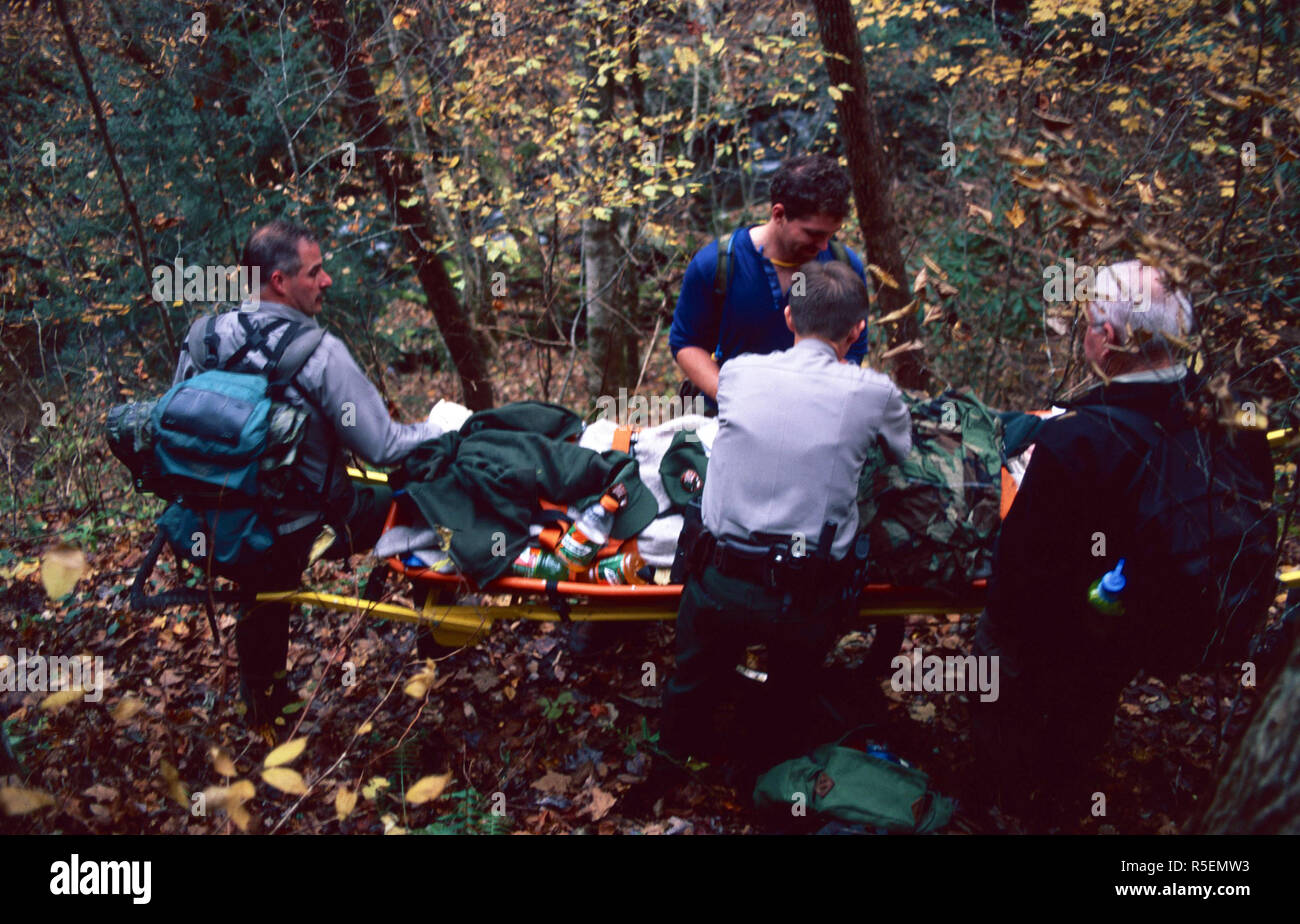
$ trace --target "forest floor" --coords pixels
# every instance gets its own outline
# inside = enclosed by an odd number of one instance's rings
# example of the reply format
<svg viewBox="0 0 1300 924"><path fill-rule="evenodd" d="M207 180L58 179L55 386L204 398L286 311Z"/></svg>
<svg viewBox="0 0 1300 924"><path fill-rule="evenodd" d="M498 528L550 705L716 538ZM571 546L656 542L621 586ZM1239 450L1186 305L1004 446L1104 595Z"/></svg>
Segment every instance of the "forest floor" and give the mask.
<svg viewBox="0 0 1300 924"><path fill-rule="evenodd" d="M671 673L672 623L634 624L598 635L601 646L577 656L564 625L523 621L498 624L481 644L440 655L429 671L410 626L315 608L295 618L290 653L290 683L303 705L288 715L280 740L306 738L306 750L292 765L311 787L302 797L275 788L260 775L270 746L245 726L238 703L232 607L219 612L225 648L217 655L202 609L186 606L164 614L129 612L129 583L149 538L148 523L124 524L117 539L92 556L74 595L50 602L35 572L11 577L0 590L0 620L9 646L29 652L102 655L107 679L102 699L43 709L44 693L0 692L0 714L23 767L22 786L52 795L51 808L0 820L0 832L191 833L230 831L235 826L226 812L192 813L198 791L219 804L219 788L247 778L257 791L245 804L251 832L340 832L731 833L778 830L753 811L749 797L707 769L676 789L646 797L645 781L656 760L662 681ZM1213 790L1216 760L1230 746L1218 738L1229 709L1235 709L1230 738L1240 735L1257 695L1249 689L1233 704L1234 673L1186 676L1171 686L1145 677L1124 690L1114 733L1101 761L1098 788L1109 798L1104 818L1085 813L1060 825L1061 832L1178 833ZM894 692L887 681L840 671L872 722L871 738L930 774L936 789L960 800L952 832L1024 831L1020 819L984 811L985 794L971 790L968 695ZM968 653L976 616L909 617L903 651ZM304 579L308 587L358 595L372 562L358 556L354 574L338 563L318 562ZM408 804L403 796L418 779L451 772L443 797L423 805ZM341 821L336 800L341 786L362 797ZM409 605L411 588L390 575L389 599ZM841 643L843 664L853 665L857 636ZM404 690L420 674L427 689ZM646 685L646 664L654 665L655 685Z"/></svg>

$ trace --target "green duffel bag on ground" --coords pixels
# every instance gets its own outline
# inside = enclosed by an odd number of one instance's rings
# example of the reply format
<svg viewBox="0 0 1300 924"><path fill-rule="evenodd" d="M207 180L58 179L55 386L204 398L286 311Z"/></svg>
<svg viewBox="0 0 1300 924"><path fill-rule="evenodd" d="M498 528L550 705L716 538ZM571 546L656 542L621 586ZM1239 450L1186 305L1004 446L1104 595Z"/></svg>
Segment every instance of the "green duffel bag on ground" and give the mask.
<svg viewBox="0 0 1300 924"><path fill-rule="evenodd" d="M781 763L759 776L752 796L758 811L797 827L800 822L826 823L833 820L889 833L932 833L947 825L955 809L954 802L930 789L928 776L920 770L859 750L834 743L818 747L812 754Z"/></svg>

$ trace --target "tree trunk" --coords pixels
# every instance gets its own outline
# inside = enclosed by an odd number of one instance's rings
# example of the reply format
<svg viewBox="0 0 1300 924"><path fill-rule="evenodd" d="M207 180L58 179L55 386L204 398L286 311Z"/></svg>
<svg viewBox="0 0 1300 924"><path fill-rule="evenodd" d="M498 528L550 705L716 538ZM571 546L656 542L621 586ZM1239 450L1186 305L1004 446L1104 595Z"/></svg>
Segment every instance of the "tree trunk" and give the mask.
<svg viewBox="0 0 1300 924"><path fill-rule="evenodd" d="M1237 748L1208 809L1192 831L1196 833L1227 834L1300 834L1300 642L1298 638L1282 673L1271 686Z"/></svg>
<svg viewBox="0 0 1300 924"><path fill-rule="evenodd" d="M582 222L583 261L588 355L596 370L594 394L611 394L621 387L631 389L636 385L637 331L632 319L634 306L628 299L629 291L635 294L635 286L629 287L625 276L630 272L626 256L633 216L624 209L614 209L607 220L588 215ZM613 23L607 10L589 31L593 50L587 62L589 76L594 84L599 64L596 55L613 53ZM612 173L605 153L609 145L599 142L591 144L592 129L585 124L579 129L584 157L593 176L608 176ZM607 126L614 118L614 80L597 89L597 128Z"/></svg>
<svg viewBox="0 0 1300 924"><path fill-rule="evenodd" d="M441 259L432 219L422 197L420 172L410 158L396 148L391 131L384 118L365 64L367 57L361 42L352 40L353 33L340 0L314 0L313 22L322 36L334 71L342 77L346 108L354 127L358 149L365 150L404 240L415 261L416 274L461 381L464 405L475 411L493 406L493 390L489 375L487 347L460 303Z"/></svg>
<svg viewBox="0 0 1300 924"><path fill-rule="evenodd" d="M146 291L150 288L151 271L149 265L148 249L137 207L129 186L119 164L103 111L75 32L67 13L65 0L55 0L54 7L91 106L100 138L121 192L132 228ZM169 355L174 356L179 352L168 313L169 305L158 303L158 310Z"/></svg>
<svg viewBox="0 0 1300 924"><path fill-rule="evenodd" d="M901 233L893 213L889 192L891 178L886 166L881 133L870 93L863 53L849 0L813 0L830 85L847 84L850 88L836 103L865 249L864 261L874 263L898 283L897 289L877 279L877 306L881 316L892 313L908 304L909 292L901 246ZM892 372L899 386L925 390L930 380L921 349L913 349L894 355ZM894 326L889 342L891 348L919 339L919 324L911 313Z"/></svg>

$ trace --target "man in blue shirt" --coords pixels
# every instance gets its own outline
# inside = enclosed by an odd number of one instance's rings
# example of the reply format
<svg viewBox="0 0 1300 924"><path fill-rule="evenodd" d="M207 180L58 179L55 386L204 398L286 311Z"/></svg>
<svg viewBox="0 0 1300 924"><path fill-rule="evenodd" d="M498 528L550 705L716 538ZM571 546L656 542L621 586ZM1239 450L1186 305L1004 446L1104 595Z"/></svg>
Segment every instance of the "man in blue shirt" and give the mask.
<svg viewBox="0 0 1300 924"><path fill-rule="evenodd" d="M824 155L806 155L783 163L772 179L770 190L771 213L767 224L738 230L731 236L729 277L726 295L720 310L715 305L715 282L718 266L718 241L712 242L696 254L687 268L669 337L670 349L688 379L713 402L716 398L720 364L744 353L770 353L791 348L794 338L786 324L784 314L794 273L803 262L835 260L829 241L840 230L849 211L849 180L834 159ZM848 351L847 360L856 366L866 354L868 342L866 329ZM866 282L861 260L850 250L844 249L853 270Z"/></svg>

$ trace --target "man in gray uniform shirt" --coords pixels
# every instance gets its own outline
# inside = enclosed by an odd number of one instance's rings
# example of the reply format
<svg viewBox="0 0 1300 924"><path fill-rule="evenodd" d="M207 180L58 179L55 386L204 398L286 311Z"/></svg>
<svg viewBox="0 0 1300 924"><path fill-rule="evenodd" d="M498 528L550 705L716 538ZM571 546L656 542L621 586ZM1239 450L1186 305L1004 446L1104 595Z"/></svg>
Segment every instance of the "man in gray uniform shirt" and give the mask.
<svg viewBox="0 0 1300 924"><path fill-rule="evenodd" d="M857 484L869 448L879 440L889 457L900 461L911 449L911 421L899 391L887 376L843 361L864 327L869 298L862 280L848 267L836 262L810 262L800 267L803 285L793 284L785 321L795 335L794 347L781 353L740 355L722 367L718 388L719 430L712 448L702 502L703 533L686 538L688 575L677 618L676 669L666 689L661 744L673 755L714 759L737 754L718 739L712 718L724 684L733 676L747 644L764 642L768 653L768 680L763 689L772 713L764 717L763 739L740 758L761 768L795 755L814 742L803 741L800 732L808 727L817 674L856 571Z"/></svg>
<svg viewBox="0 0 1300 924"><path fill-rule="evenodd" d="M380 535L392 493L385 485L355 485L346 474L345 447L374 465L392 465L417 446L442 434L442 427L426 422L403 425L393 421L378 390L366 377L342 341L327 332L285 390L285 400L310 412L294 466L300 487L297 498L286 498L288 506L320 510L342 531L325 556L338 559L371 547ZM259 301L219 316L204 349L215 352L218 367L240 372L255 372L266 359L262 350L244 350L251 338L266 338L265 350L272 356L285 332L317 328L324 294L333 282L324 269L320 247L308 229L277 220L255 230L246 244L241 265L260 272ZM246 605L235 630L242 692L253 726L273 722L290 699L285 676L291 603ZM310 520L304 528L279 536L268 556L275 559L274 575L243 583L241 589L249 593L297 589L320 523ZM182 350L174 379L178 383L201 371L187 348ZM206 333L208 318L197 320L187 342Z"/></svg>

